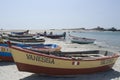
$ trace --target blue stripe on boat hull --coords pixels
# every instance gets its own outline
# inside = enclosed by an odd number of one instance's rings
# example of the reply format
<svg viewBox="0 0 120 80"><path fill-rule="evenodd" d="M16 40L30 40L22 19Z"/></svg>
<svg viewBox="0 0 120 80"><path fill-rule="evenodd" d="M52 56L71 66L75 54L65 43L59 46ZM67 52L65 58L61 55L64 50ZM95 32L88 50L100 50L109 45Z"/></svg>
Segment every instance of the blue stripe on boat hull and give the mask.
<svg viewBox="0 0 120 80"><path fill-rule="evenodd" d="M13 55L9 52L0 52L0 56L9 56L7 57L11 56L10 57Z"/></svg>

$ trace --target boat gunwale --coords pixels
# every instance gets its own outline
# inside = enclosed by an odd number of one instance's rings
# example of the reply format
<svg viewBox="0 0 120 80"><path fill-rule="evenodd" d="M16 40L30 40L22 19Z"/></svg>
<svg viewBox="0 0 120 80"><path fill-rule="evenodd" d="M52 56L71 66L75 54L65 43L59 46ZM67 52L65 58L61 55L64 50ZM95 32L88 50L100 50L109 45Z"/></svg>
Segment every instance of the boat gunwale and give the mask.
<svg viewBox="0 0 120 80"><path fill-rule="evenodd" d="M96 61L108 59L114 58L118 58L120 55L116 54L111 56L102 57L94 59L77 59L71 58L67 57L69 58L65 57L60 57L58 56L45 54L41 52L36 52L31 50L20 48L22 47L13 46L9 47L16 50L22 51L26 53L27 52L29 54L34 54L40 56L40 55L43 56L52 58L57 59L65 60L74 61ZM14 54L13 52L12 54Z"/></svg>

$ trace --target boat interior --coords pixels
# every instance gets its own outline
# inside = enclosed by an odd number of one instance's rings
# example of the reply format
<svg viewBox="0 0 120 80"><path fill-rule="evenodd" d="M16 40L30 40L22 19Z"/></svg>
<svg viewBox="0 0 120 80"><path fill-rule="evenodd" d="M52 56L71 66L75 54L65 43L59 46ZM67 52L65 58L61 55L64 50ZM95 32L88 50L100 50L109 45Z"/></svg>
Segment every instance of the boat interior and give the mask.
<svg viewBox="0 0 120 80"><path fill-rule="evenodd" d="M57 51L50 52L46 51L40 51L33 49L29 49L29 50L37 52L42 53L49 55L54 55L55 56L67 58L80 59L87 59L85 60L89 59L87 60L91 59L89 60L93 59L102 58L108 57L113 55L113 53L112 52L104 51L97 50L87 51L71 52L67 52Z"/></svg>

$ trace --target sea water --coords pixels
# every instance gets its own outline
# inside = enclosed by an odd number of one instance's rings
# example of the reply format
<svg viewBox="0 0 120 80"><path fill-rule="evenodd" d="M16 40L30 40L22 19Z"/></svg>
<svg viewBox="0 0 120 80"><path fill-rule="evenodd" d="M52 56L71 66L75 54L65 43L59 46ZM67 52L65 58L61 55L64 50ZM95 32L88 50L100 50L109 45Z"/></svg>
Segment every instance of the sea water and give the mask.
<svg viewBox="0 0 120 80"><path fill-rule="evenodd" d="M116 32L108 31L96 31L92 32L72 32L73 35L80 37L89 38L96 39L95 44L106 47L117 50L118 51L120 51L120 31Z"/></svg>

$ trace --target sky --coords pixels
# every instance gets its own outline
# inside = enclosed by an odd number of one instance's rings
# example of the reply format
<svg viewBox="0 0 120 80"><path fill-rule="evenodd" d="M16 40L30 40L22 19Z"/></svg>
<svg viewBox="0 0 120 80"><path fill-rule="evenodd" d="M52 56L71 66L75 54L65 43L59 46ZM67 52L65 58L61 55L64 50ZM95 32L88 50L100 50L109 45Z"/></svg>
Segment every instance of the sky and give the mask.
<svg viewBox="0 0 120 80"><path fill-rule="evenodd" d="M120 29L120 0L0 0L0 28L5 29L58 29L77 28L84 28L88 29L97 27L98 26L105 28L109 28L114 27L118 29Z"/></svg>

